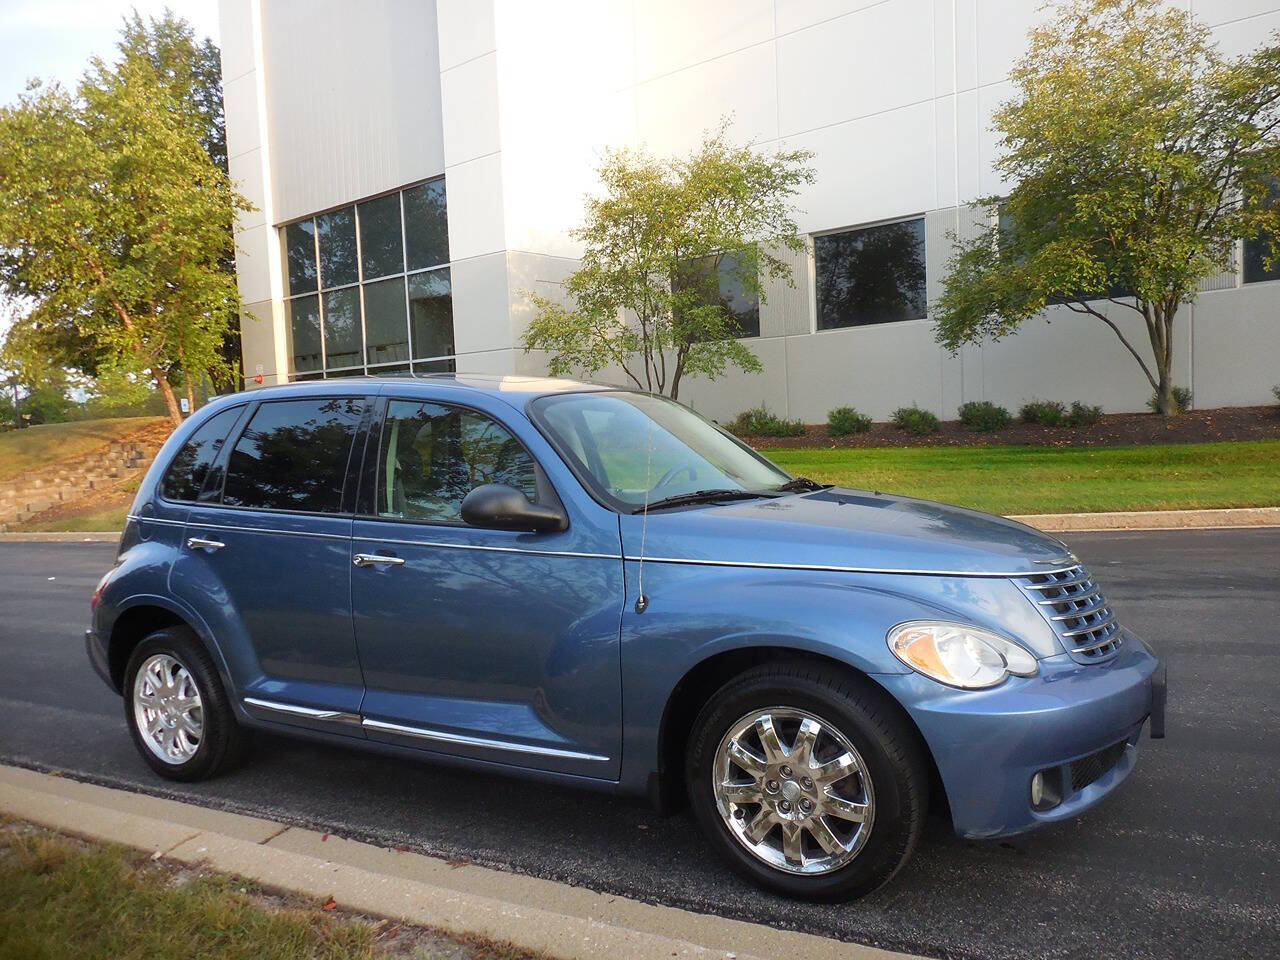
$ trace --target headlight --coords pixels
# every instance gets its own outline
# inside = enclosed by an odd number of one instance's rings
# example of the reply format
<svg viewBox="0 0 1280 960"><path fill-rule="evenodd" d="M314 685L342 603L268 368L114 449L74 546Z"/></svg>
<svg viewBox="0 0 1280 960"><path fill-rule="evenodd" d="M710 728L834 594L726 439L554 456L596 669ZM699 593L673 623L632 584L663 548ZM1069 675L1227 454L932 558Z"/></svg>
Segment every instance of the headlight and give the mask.
<svg viewBox="0 0 1280 960"><path fill-rule="evenodd" d="M937 621L910 621L894 627L887 636L888 646L895 656L910 668L946 685L969 689L987 688L998 685L1010 675L1029 676L1038 673L1038 665L1034 656L1023 647L988 630L962 624Z"/></svg>

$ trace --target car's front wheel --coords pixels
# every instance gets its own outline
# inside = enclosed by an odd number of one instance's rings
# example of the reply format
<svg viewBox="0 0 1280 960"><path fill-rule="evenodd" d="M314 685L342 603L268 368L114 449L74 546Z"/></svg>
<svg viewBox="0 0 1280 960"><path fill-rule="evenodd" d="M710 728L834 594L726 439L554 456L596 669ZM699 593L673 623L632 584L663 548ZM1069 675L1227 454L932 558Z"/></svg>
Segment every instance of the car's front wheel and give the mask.
<svg viewBox="0 0 1280 960"><path fill-rule="evenodd" d="M126 720L137 750L152 769L166 778L182 781L206 780L231 766L243 755L249 733L237 724L223 686L207 650L191 630L185 627L172 627L153 632L134 649L126 666L123 691Z"/></svg>
<svg viewBox="0 0 1280 960"><path fill-rule="evenodd" d="M918 736L887 696L858 676L801 662L767 663L735 678L710 697L695 722L688 747L686 774L692 809L713 844L732 866L759 884L787 896L830 901L858 897L886 883L908 859L921 833L927 804L928 773Z"/></svg>

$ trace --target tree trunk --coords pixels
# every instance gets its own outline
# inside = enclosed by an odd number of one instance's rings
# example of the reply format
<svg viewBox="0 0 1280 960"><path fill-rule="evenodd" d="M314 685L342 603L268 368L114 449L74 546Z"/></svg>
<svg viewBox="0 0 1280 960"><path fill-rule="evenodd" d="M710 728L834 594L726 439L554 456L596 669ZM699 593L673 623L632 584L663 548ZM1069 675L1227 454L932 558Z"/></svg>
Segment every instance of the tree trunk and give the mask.
<svg viewBox="0 0 1280 960"><path fill-rule="evenodd" d="M194 413L196 409L195 395L193 385L193 381L189 371L184 370L184 374L186 381L186 392L188 403L188 413Z"/></svg>
<svg viewBox="0 0 1280 960"><path fill-rule="evenodd" d="M158 368L152 368L151 373L157 384L165 401L166 409L175 426L181 425L183 419L178 402L171 385L164 371Z"/></svg>
<svg viewBox="0 0 1280 960"><path fill-rule="evenodd" d="M1167 417L1175 416L1178 412L1173 394L1172 367L1173 343L1172 330L1176 306L1166 309L1157 306L1152 308L1152 322L1149 328L1156 364L1158 379L1156 393L1157 406L1160 414Z"/></svg>

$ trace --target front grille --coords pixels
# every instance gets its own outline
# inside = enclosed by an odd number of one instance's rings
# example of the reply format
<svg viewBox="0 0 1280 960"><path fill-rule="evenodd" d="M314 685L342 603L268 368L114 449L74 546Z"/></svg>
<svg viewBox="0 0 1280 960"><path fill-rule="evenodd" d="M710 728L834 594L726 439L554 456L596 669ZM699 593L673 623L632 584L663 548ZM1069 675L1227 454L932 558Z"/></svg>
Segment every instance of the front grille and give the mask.
<svg viewBox="0 0 1280 960"><path fill-rule="evenodd" d="M1118 653L1122 642L1122 630L1106 599L1085 567L1079 565L1062 571L1032 574L1017 579L1019 584L1053 627L1069 653L1077 662L1093 664L1108 661Z"/></svg>
<svg viewBox="0 0 1280 960"><path fill-rule="evenodd" d="M1124 753L1126 745L1124 740L1071 763L1071 780L1073 792L1078 791L1097 781L1115 767Z"/></svg>

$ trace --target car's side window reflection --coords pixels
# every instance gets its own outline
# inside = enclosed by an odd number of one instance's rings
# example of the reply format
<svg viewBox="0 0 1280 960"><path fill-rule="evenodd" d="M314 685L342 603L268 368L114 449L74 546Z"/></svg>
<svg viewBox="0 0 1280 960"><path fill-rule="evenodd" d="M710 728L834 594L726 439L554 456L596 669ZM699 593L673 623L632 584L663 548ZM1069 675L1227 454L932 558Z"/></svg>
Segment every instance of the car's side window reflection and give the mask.
<svg viewBox="0 0 1280 960"><path fill-rule="evenodd" d="M376 513L383 517L453 523L461 522L461 502L472 489L485 483L505 483L522 491L532 502L537 499L536 469L533 459L514 436L494 420L472 410L430 402L390 400L381 433L379 453Z"/></svg>

